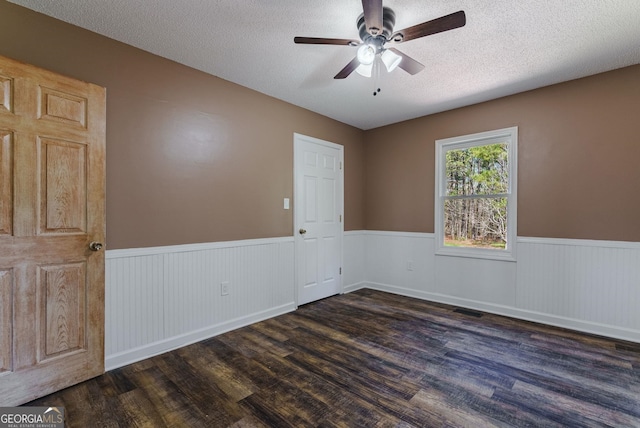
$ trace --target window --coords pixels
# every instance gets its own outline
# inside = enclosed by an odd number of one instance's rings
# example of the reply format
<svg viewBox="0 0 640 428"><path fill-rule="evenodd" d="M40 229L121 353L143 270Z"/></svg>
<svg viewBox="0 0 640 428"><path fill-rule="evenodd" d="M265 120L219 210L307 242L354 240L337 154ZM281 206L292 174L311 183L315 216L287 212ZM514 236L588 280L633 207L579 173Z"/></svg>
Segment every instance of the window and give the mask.
<svg viewBox="0 0 640 428"><path fill-rule="evenodd" d="M509 260L515 260L516 219L517 157L517 127L504 129L436 141L436 173L435 210L436 254Z"/></svg>

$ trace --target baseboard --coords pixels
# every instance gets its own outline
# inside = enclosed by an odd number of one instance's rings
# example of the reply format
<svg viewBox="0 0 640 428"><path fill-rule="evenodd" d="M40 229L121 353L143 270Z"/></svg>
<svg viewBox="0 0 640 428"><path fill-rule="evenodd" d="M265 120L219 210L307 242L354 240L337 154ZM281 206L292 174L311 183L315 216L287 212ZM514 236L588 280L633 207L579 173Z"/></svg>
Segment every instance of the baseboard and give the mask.
<svg viewBox="0 0 640 428"><path fill-rule="evenodd" d="M477 301L436 293L432 293L385 284L369 282L362 282L359 289L366 288L444 304L472 309L494 314L553 326L632 342L640 343L640 331L602 324L573 319L549 314L525 310L507 306Z"/></svg>
<svg viewBox="0 0 640 428"><path fill-rule="evenodd" d="M343 293L350 293L359 290L363 288L366 288L367 284L366 282L362 281L357 283L347 285L343 287Z"/></svg>
<svg viewBox="0 0 640 428"><path fill-rule="evenodd" d="M284 305L231 320L181 335L173 337L105 357L105 370L108 371L183 347L245 326L294 311L296 307L295 301Z"/></svg>

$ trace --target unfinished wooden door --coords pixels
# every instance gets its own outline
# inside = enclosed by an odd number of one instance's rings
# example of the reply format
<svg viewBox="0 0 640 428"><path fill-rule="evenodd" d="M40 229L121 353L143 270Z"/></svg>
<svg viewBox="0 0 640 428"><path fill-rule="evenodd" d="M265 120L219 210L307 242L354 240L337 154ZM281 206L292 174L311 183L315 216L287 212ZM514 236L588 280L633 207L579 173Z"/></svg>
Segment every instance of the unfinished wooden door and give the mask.
<svg viewBox="0 0 640 428"><path fill-rule="evenodd" d="M105 89L81 82L5 58L0 57L0 406L20 404L95 376L104 372L104 252L99 248L104 239L105 137Z"/></svg>

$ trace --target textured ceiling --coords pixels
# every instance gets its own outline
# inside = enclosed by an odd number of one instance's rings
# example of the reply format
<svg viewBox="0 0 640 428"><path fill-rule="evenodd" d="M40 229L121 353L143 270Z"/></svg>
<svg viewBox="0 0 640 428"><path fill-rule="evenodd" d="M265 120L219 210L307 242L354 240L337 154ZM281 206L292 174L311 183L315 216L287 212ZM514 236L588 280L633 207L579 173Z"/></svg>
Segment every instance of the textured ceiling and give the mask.
<svg viewBox="0 0 640 428"><path fill-rule="evenodd" d="M378 80L365 78L355 73L343 80L332 79L356 54L355 47L293 44L294 36L324 37L358 39L356 19L363 9L359 0L121 0L9 0L18 4L101 34L360 128L368 129L635 64L640 63L640 0L384 0L384 5L395 10L397 30L461 10L466 12L467 24L462 28L394 45L399 49L426 65L422 73L412 76L398 68L391 73L381 72ZM373 97L372 91L381 87L380 95Z"/></svg>

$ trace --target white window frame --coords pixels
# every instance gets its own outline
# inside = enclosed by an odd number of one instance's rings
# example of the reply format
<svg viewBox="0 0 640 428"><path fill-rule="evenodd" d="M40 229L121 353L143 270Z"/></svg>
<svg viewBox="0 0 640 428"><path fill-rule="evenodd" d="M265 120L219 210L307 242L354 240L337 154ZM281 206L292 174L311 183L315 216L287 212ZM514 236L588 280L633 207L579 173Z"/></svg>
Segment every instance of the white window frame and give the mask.
<svg viewBox="0 0 640 428"><path fill-rule="evenodd" d="M497 130L438 140L436 140L435 175L435 221L436 255L465 257L512 261L516 261L517 217L517 157L518 127L512 127ZM444 208L446 192L446 151L498 143L506 143L508 152L508 191L506 195L507 201L507 244L505 249L498 249L444 246Z"/></svg>

